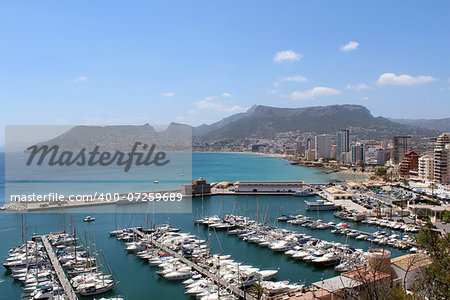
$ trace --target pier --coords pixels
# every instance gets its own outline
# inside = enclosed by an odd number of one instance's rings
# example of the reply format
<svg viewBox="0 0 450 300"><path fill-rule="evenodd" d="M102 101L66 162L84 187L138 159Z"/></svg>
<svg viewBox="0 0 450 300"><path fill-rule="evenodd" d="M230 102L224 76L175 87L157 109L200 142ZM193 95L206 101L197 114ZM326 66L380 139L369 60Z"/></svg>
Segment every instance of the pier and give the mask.
<svg viewBox="0 0 450 300"><path fill-rule="evenodd" d="M58 260L48 239L47 236L43 235L42 234L41 239L42 241L50 261L55 271L59 281L63 289L65 294L69 300L78 300L78 299L74 291L63 270L61 265Z"/></svg>
<svg viewBox="0 0 450 300"><path fill-rule="evenodd" d="M182 262L198 272L204 276L209 278L217 284L229 290L241 299L252 300L257 300L254 297L246 293L242 290L233 285L230 284L208 271L189 260L184 257L178 253L153 240L147 240L154 246L171 255L177 258ZM135 234L144 239L146 238L144 233L139 230L133 227L132 230Z"/></svg>

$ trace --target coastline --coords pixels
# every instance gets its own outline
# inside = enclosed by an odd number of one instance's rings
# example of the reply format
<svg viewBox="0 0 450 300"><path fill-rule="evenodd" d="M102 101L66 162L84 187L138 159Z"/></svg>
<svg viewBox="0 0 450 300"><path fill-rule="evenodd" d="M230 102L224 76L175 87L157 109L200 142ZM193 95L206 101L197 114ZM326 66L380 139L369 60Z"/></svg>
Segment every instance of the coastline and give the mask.
<svg viewBox="0 0 450 300"><path fill-rule="evenodd" d="M367 180L371 177L376 175L372 172L363 172L358 168L355 172L350 168L345 168L337 166L332 166L328 164L324 163L308 162L295 160L295 158L289 155L281 154L274 154L254 152L245 151L245 152L232 151L228 152L224 151L217 152L213 151L203 151L195 153L206 153L239 154L250 154L271 157L276 158L280 158L289 161L291 165L296 166L301 166L305 167L318 169L319 170L324 170L318 173L323 174L333 174L331 173L346 175L353 175L360 176L362 180Z"/></svg>

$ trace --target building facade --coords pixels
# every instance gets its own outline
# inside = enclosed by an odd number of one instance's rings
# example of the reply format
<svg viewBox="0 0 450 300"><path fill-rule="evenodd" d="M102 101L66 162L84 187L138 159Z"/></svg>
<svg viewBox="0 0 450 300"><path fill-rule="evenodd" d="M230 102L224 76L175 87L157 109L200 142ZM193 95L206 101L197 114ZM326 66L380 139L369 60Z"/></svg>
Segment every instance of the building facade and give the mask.
<svg viewBox="0 0 450 300"><path fill-rule="evenodd" d="M393 139L393 148L392 163L395 165L399 164L402 160L406 152L410 151L411 149L411 137L409 136L395 136Z"/></svg>
<svg viewBox="0 0 450 300"><path fill-rule="evenodd" d="M434 182L441 184L446 185L450 184L450 134L447 133L440 135L437 139L434 150L433 157L433 176Z"/></svg>
<svg viewBox="0 0 450 300"><path fill-rule="evenodd" d="M351 150L352 160L350 161L354 164L365 161L364 156L364 144L358 144L356 145L352 145Z"/></svg>
<svg viewBox="0 0 450 300"><path fill-rule="evenodd" d="M330 140L327 134L323 134L315 136L315 152L316 158L317 160L323 158L329 158L330 156Z"/></svg>
<svg viewBox="0 0 450 300"><path fill-rule="evenodd" d="M365 151L365 161L367 164L376 165L384 165L385 163L385 151L379 146L369 146Z"/></svg>
<svg viewBox="0 0 450 300"><path fill-rule="evenodd" d="M425 182L432 181L433 179L433 159L431 155L425 155L421 157L420 157L418 161L418 175L419 179Z"/></svg>
<svg viewBox="0 0 450 300"><path fill-rule="evenodd" d="M404 178L408 178L412 176L417 174L418 170L419 155L413 151L410 151L406 152L399 166L399 173L400 177Z"/></svg>
<svg viewBox="0 0 450 300"><path fill-rule="evenodd" d="M349 132L348 128L344 130L340 130L336 135L336 145L337 143L336 156L337 160L340 161L342 160L342 153L349 152L350 150Z"/></svg>

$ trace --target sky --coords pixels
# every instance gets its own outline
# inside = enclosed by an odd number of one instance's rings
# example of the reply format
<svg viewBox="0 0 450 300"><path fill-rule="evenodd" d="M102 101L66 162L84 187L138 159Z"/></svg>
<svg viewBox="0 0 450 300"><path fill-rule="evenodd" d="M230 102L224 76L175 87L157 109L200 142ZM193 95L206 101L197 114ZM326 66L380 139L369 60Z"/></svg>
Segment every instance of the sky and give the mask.
<svg viewBox="0 0 450 300"><path fill-rule="evenodd" d="M374 115L396 118L450 118L450 1L395 1L391 0L357 1L161 1L113 0L41 1L2 0L0 4L0 114L1 138L5 125L128 124L165 124L171 121L195 125L214 122L232 114L244 111L255 104L283 107L299 107L336 104L357 104L366 106Z"/></svg>

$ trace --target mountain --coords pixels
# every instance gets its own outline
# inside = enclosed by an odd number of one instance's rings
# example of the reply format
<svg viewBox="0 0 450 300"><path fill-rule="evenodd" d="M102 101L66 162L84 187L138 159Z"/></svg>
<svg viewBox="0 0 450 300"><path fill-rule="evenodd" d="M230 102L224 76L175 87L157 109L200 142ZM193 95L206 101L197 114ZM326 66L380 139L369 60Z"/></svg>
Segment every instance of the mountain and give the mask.
<svg viewBox="0 0 450 300"><path fill-rule="evenodd" d="M60 150L71 151L79 151L83 148L90 151L96 146L100 146L100 151L131 151L132 146L137 142L150 145L155 144L157 149L172 150L180 150L189 149L191 143L192 127L188 125L173 123L164 128L157 128L158 130L148 124L139 126L131 125L101 126L76 126L61 134L56 137L45 142L38 143L37 146L46 145L50 147L54 145L58 146Z"/></svg>
<svg viewBox="0 0 450 300"><path fill-rule="evenodd" d="M245 112L232 115L219 121L209 125L205 124L195 127L193 127L193 136L201 136L206 134L210 132L221 128L231 123L243 118L252 114L258 106L257 105L253 105L252 107Z"/></svg>
<svg viewBox="0 0 450 300"><path fill-rule="evenodd" d="M450 118L444 118L442 119L388 119L390 120L397 123L407 125L419 127L427 129L436 130L443 132L450 132Z"/></svg>
<svg viewBox="0 0 450 300"><path fill-rule="evenodd" d="M219 140L251 137L262 138L272 138L283 132L296 131L299 133L307 132L320 133L333 133L344 128L351 128L353 134L360 138L390 138L395 135L428 136L434 136L439 133L434 130L420 128L412 126L396 123L382 117L374 117L366 107L358 105L339 105L321 106L298 108L279 108L260 105L255 107L244 115L239 115L238 119L231 122L221 127L208 132L199 138L203 140Z"/></svg>

